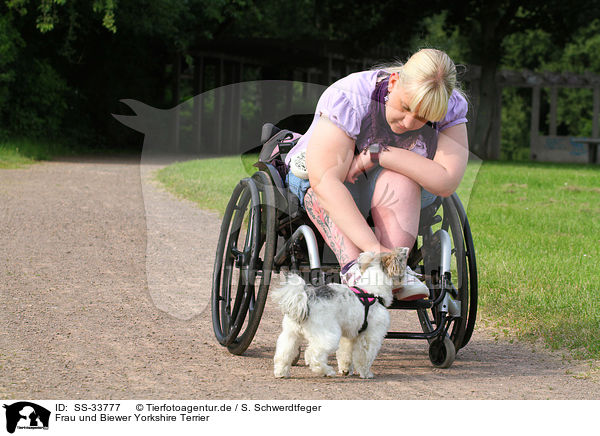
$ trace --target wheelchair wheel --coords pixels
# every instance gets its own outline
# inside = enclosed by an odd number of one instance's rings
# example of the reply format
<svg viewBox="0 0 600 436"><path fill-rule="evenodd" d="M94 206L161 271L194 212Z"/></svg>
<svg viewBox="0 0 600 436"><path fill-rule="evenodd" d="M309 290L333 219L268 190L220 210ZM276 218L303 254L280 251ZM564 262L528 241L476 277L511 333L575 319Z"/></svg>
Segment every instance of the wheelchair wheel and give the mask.
<svg viewBox="0 0 600 436"><path fill-rule="evenodd" d="M270 178L266 173L259 171L250 178L242 179L235 188L225 211L221 227L214 266L211 301L213 328L217 340L233 354L240 355L246 350L252 341L260 322L266 300L270 282L276 241L275 223L276 213L274 188Z"/></svg>
<svg viewBox="0 0 600 436"><path fill-rule="evenodd" d="M477 314L478 294L478 281L475 250L469 223L463 206L457 194L453 194L451 198L456 208L463 231L464 241L466 250L465 253L467 260L466 264L469 289L468 296L468 308L467 321L465 325L465 331L462 342L459 348L464 347L469 341L472 335L474 328Z"/></svg>
<svg viewBox="0 0 600 436"><path fill-rule="evenodd" d="M460 315L452 319L448 327L447 338L452 342L454 351L450 349L443 335L430 340L430 359L434 366L449 368L456 352L470 340L475 320L477 300L475 259L473 246L468 223L458 197L454 195L443 199L441 205L441 223L428 230L428 234L423 236L423 245L421 254L427 279L427 284L434 292L434 298L440 294L442 286L452 293L454 300L460 303ZM451 247L450 276L450 282L446 283L448 278L439 276L440 266L440 250L433 236L437 230L445 230L450 238ZM446 322L445 313L440 310L440 304L430 309L418 309L418 315L424 332L432 332L442 323ZM442 353L446 356L441 359ZM463 215L459 214L462 209Z"/></svg>
<svg viewBox="0 0 600 436"><path fill-rule="evenodd" d="M455 359L456 351L453 341L447 336L442 337L438 337L430 343L429 350L429 358L433 365L439 368L447 368L451 366Z"/></svg>

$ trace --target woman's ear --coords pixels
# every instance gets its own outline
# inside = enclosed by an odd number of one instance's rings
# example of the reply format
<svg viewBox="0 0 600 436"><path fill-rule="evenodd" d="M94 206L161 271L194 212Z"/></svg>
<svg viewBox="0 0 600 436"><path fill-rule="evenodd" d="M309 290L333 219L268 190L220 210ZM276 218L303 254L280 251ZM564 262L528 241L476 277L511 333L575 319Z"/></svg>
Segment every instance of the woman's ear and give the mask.
<svg viewBox="0 0 600 436"><path fill-rule="evenodd" d="M389 76L388 83L388 90L391 91L398 81L399 79L399 74L398 72L394 72Z"/></svg>

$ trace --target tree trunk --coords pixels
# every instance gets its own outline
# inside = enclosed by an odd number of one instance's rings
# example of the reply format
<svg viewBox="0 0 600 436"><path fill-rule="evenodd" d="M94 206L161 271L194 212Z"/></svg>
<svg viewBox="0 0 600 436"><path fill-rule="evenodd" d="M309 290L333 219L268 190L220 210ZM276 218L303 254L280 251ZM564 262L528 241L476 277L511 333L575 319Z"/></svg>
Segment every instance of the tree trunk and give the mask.
<svg viewBox="0 0 600 436"><path fill-rule="evenodd" d="M508 5L501 0L492 0L480 10L479 21L479 38L471 38L472 44L472 50L478 59L481 70L478 93L479 97L474 135L470 139L471 150L479 157L483 159L490 159L499 156L499 129L497 125L500 121L498 102L500 89L496 81L496 74L502 54L502 43L507 19L514 14L515 6L509 0Z"/></svg>
<svg viewBox="0 0 600 436"><path fill-rule="evenodd" d="M496 74L498 66L498 59L489 60L481 65L481 76L479 82L479 100L478 104L476 122L473 135L470 139L470 150L482 159L490 159L498 154L493 151L500 146L496 142L496 138L493 132L500 126L495 126L499 119L497 100L500 91L496 79Z"/></svg>

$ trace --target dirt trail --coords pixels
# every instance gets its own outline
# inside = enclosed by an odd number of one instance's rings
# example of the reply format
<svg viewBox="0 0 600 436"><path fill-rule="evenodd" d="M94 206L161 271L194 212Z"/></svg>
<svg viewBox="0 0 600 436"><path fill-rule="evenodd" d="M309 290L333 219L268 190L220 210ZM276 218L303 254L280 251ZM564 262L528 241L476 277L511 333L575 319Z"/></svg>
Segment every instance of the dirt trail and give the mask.
<svg viewBox="0 0 600 436"><path fill-rule="evenodd" d="M505 341L478 327L470 344L460 351L453 366L447 370L433 369L427 358L427 346L422 342L386 340L373 369L376 379L365 381L355 378L315 378L305 366L295 367L290 380L275 380L272 375L272 358L281 316L270 301L256 337L245 356L231 356L213 338L209 308L210 278L219 223L217 215L200 210L188 202L176 200L147 179L153 167L140 169L139 158L80 158L39 164L20 170L0 170L0 286L2 294L0 301L0 397L28 399L122 399L152 398L173 399L600 399L599 362L570 361L562 352L548 352L545 348ZM397 319L403 326L409 321Z"/></svg>

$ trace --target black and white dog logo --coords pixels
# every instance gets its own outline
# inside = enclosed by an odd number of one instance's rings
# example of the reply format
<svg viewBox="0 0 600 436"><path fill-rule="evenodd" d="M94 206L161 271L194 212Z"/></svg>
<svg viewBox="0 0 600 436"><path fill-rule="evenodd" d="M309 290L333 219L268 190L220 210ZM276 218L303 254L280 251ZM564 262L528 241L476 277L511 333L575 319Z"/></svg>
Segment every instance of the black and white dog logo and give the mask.
<svg viewBox="0 0 600 436"><path fill-rule="evenodd" d="M48 429L50 416L51 412L48 410L34 403L24 401L2 406L6 409L6 428L9 433L14 433L17 428L22 429Z"/></svg>

